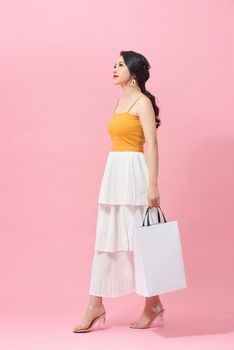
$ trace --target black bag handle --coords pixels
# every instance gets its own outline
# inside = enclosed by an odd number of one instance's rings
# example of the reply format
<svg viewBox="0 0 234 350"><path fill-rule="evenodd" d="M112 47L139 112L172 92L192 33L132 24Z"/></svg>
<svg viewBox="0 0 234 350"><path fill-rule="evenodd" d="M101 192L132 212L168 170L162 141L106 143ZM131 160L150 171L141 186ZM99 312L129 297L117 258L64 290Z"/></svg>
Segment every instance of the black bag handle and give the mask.
<svg viewBox="0 0 234 350"><path fill-rule="evenodd" d="M149 215L149 209L152 209L156 207L154 207L150 208L149 206L146 210L144 217L142 226L145 226L145 217L147 216L147 224L146 226L150 226ZM159 206L155 208L157 209L157 211L158 223L162 223L159 212L159 207L160 209L160 210L164 219L164 222L168 222L167 221L164 215L160 206Z"/></svg>

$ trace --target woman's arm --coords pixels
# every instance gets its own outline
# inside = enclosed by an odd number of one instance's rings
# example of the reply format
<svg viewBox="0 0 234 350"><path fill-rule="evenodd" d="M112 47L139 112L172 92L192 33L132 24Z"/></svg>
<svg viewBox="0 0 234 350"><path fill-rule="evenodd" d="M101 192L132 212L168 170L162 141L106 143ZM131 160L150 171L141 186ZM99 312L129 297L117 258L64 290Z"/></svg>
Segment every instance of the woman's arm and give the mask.
<svg viewBox="0 0 234 350"><path fill-rule="evenodd" d="M160 206L160 197L158 189L158 148L157 135L155 123L155 117L154 110L152 104L150 100L146 95L138 100L138 114L140 119L148 149L148 157L149 179L149 183L147 196L148 198L148 203L150 207Z"/></svg>

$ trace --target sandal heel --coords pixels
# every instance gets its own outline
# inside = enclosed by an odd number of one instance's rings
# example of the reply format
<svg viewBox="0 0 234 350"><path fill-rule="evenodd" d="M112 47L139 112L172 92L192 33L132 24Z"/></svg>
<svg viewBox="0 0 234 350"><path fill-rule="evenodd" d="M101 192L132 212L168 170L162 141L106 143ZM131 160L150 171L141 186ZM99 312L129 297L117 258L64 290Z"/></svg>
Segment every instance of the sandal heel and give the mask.
<svg viewBox="0 0 234 350"><path fill-rule="evenodd" d="M164 314L165 310L163 310L156 318L155 322L156 326L161 327L165 326L164 325Z"/></svg>
<svg viewBox="0 0 234 350"><path fill-rule="evenodd" d="M105 322L106 314L104 314L100 316L98 320L99 322L99 329L104 329L105 327Z"/></svg>

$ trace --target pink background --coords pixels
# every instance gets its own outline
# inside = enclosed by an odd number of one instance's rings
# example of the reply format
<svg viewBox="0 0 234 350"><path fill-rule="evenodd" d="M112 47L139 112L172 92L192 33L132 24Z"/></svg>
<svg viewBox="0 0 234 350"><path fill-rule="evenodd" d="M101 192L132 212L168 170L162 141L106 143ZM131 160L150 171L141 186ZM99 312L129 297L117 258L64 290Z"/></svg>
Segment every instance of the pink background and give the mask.
<svg viewBox="0 0 234 350"><path fill-rule="evenodd" d="M80 345L95 349L99 338L102 349L124 347L150 347L190 349L203 348L230 349L234 346L233 325L234 266L232 217L234 201L233 179L234 81L233 19L234 3L229 0L120 1L116 2L98 1L9 1L0 3L0 59L1 63L0 96L0 154L1 160L0 183L0 234L1 310L0 323L3 349L77 349ZM180 227L188 288L160 296L166 310L164 330L156 331L141 331L129 329L127 324L139 317L145 298L133 294L117 298L104 298L107 314L107 333L95 332L86 336L72 333L73 326L80 322L87 305L96 226L98 193L107 155L111 145L106 126L117 100L122 94L121 88L113 84L112 77L113 65L121 50L132 50L145 54L151 65L151 76L145 87L157 97L162 124L158 130L159 150L159 186L162 208L167 219L177 219Z"/></svg>

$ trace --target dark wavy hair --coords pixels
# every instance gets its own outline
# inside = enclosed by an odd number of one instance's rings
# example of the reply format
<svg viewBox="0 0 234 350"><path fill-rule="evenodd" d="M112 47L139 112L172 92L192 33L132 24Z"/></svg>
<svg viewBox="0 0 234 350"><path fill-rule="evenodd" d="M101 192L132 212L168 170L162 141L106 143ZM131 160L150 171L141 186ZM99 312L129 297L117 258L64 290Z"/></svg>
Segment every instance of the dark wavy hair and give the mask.
<svg viewBox="0 0 234 350"><path fill-rule="evenodd" d="M120 55L123 57L124 61L128 68L131 74L135 76L135 80L137 81L142 93L144 94L151 100L155 114L155 120L156 128L157 128L161 125L161 121L158 116L159 114L159 109L157 105L155 100L155 96L150 93L150 92L146 90L145 85L146 81L149 79L150 75L149 70L151 67L148 61L142 54L132 51L120 51Z"/></svg>

